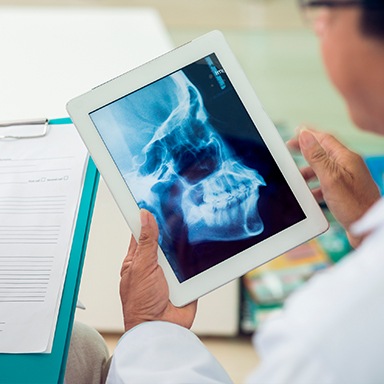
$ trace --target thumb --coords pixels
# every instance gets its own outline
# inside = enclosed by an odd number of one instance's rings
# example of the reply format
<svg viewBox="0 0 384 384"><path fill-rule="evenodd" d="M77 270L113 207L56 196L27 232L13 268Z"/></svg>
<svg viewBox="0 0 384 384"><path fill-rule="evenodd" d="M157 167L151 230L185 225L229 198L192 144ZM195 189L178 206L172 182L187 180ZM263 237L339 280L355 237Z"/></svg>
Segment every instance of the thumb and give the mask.
<svg viewBox="0 0 384 384"><path fill-rule="evenodd" d="M322 146L319 142L316 137L311 131L307 130L301 130L299 137L299 142L301 151L306 160L311 167L315 173L317 175L325 170L329 170L331 163L330 159L326 150Z"/></svg>
<svg viewBox="0 0 384 384"><path fill-rule="evenodd" d="M135 255L136 261L142 260L143 263L147 265L153 263L155 260L157 265L158 236L158 227L156 221L151 213L145 209L141 209L140 214L141 226L141 230Z"/></svg>

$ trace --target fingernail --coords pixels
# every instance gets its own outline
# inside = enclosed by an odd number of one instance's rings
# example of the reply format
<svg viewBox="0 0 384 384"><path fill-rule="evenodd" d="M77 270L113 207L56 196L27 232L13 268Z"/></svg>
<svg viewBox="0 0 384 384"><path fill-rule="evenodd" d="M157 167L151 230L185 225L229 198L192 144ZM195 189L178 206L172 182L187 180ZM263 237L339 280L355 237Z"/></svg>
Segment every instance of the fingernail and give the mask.
<svg viewBox="0 0 384 384"><path fill-rule="evenodd" d="M294 130L295 135L297 135L297 137L300 133L302 131L307 129L307 126L305 124L301 124L297 126L296 127Z"/></svg>
<svg viewBox="0 0 384 384"><path fill-rule="evenodd" d="M141 209L140 214L141 226L144 227L148 225L149 217L149 212L147 210L143 209Z"/></svg>
<svg viewBox="0 0 384 384"><path fill-rule="evenodd" d="M315 137L310 131L306 130L302 130L300 133L299 139L300 141L300 145L306 148L309 148L313 146L317 143L317 141Z"/></svg>

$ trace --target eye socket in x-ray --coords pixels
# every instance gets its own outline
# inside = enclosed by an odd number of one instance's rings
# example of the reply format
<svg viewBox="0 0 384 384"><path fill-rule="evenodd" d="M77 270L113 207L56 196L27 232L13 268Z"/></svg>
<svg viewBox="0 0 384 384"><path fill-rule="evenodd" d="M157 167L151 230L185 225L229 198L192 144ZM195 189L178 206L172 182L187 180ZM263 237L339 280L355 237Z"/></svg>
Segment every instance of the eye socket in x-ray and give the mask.
<svg viewBox="0 0 384 384"><path fill-rule="evenodd" d="M216 56L212 54L115 101L91 113L90 117L139 207L147 209L153 213L159 226L160 235L159 244L179 281L183 282L242 251L305 219L305 215L250 117Z"/></svg>

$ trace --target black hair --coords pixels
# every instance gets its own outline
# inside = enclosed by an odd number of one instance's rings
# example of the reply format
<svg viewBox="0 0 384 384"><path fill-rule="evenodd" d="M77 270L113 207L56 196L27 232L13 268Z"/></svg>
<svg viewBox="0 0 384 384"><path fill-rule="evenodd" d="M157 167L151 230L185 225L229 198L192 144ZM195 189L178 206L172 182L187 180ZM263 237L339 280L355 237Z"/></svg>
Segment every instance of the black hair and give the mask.
<svg viewBox="0 0 384 384"><path fill-rule="evenodd" d="M362 32L367 36L384 40L384 0L363 0L361 23Z"/></svg>

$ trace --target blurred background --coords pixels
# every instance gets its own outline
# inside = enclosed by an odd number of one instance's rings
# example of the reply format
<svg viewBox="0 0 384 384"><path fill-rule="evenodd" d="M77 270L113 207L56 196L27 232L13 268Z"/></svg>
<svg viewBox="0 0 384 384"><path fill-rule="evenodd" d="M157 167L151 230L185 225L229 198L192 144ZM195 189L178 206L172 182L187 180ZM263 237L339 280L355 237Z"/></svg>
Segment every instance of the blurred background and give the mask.
<svg viewBox="0 0 384 384"><path fill-rule="evenodd" d="M297 126L304 123L333 133L350 147L370 159L381 160L384 139L360 131L350 122L345 105L328 80L322 64L318 41L314 33L305 23L295 0L48 0L0 0L0 17L12 9L12 17L25 10L36 17L36 25L28 28L22 23L18 26L28 40L28 33L38 28L47 9L50 14L64 15L68 11L70 16L93 14L96 9L99 22L93 35L109 37L100 40L100 58L110 45L122 58L94 60L95 66L81 67L82 55L71 58L75 65L69 72L75 72L78 64L77 83L94 71L96 75L92 78L84 91L169 49L216 28L223 32L266 110L285 140L293 135ZM337 262L349 249L343 232L324 209L331 222L331 229L326 235L297 249L290 253L201 299L194 330L229 372L235 383L241 383L257 363L257 355L251 347L251 335L271 312L278 311L287 296L318 270ZM105 186L102 182L99 189L79 297L87 309L77 311L76 319L96 327L106 339L112 354L116 342L123 332L118 290L119 269L131 234ZM72 41L81 40L87 32L69 19L60 37L62 56L71 51ZM113 32L116 25L111 21L115 14L127 15L127 36ZM28 43L33 54L34 44L44 49L44 39L53 32L47 27L40 40ZM5 95L9 90L0 83L0 93ZM79 92L75 86L68 92L75 97ZM48 60L54 59L49 54L52 47L46 46ZM383 181L381 167L376 179ZM125 67L122 57L131 59ZM2 53L7 57L3 39ZM61 77L65 69L54 76ZM29 63L27 58L24 64L27 68ZM12 42L12 35L7 39Z"/></svg>
<svg viewBox="0 0 384 384"><path fill-rule="evenodd" d="M353 148L358 142L358 150L373 154L379 153L382 142L369 134L360 132L351 125L343 102L329 83L322 66L317 39L305 23L295 0L196 0L192 1L182 0L0 0L0 5L9 6L34 6L38 12L39 7L116 8L123 7L134 8L149 7L157 10L174 47L213 29L220 29L225 35L265 108L274 121L281 122L291 130L301 123L308 123L325 130L334 132Z"/></svg>

